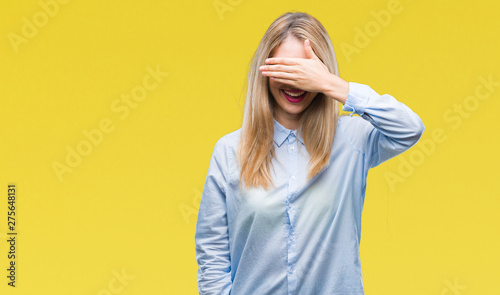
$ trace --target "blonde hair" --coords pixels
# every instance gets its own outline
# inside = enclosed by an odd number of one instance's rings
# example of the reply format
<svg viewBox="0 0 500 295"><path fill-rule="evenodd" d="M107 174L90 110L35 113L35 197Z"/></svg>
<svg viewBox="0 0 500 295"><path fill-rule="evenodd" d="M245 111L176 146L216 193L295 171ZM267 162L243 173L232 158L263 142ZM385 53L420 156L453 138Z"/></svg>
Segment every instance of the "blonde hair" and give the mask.
<svg viewBox="0 0 500 295"><path fill-rule="evenodd" d="M242 182L248 187L256 187L261 186L267 190L272 183L272 177L270 173L271 162L275 154L275 148L273 143L274 129L273 111L276 103L268 87L268 78L260 74L259 66L264 65L266 60L287 37L292 36L303 42L305 39L309 39L314 52L332 74L339 75L334 49L328 34L320 22L311 15L301 12L287 12L280 16L269 26L252 58L248 76L248 88L246 96L241 134L237 152L237 156L241 169L239 186L241 190ZM318 92L316 96L304 111L299 121L298 131L302 136L307 150L310 156L308 178L310 180L328 166L339 114L339 108L338 101Z"/></svg>

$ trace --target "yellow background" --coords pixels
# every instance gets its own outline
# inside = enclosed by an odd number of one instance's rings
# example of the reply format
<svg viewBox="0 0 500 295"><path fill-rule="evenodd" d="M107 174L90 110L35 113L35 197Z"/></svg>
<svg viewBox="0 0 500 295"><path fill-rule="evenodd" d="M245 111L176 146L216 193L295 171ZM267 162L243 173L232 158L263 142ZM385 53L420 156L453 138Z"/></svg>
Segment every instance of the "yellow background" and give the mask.
<svg viewBox="0 0 500 295"><path fill-rule="evenodd" d="M0 1L0 134L2 139L0 158L0 294L197 294L194 236L198 206L214 144L220 137L241 127L246 75L251 57L269 24L285 11L305 11L316 17L328 30L337 54L341 78L368 85L380 94L389 93L420 115L427 129L420 142L407 152L370 170L362 224L361 258L366 294L499 294L500 245L498 167L500 87L493 88L488 99L472 100L482 77L500 81L499 1L399 1L399 13L391 13L391 21L377 32L375 15L397 2L388 0L366 1L254 1L245 0L169 1L67 1L25 42L14 47L11 36L23 37L24 18L43 24L43 4L51 1ZM7 287L7 184L17 183L17 287ZM75 149L87 139L83 132L97 129L104 118L113 126L71 172L64 173L60 182L52 166L54 162L66 164L67 147ZM112 109L113 103L142 84L150 67L169 74L123 117ZM373 35L362 47L354 44L359 31ZM454 112L454 106L468 104L467 117ZM422 141L434 142L434 148L423 154ZM356 53L346 54L341 48L354 45ZM124 271L129 279L121 282L116 274ZM227 8L218 14L216 4ZM432 133L440 132L440 142Z"/></svg>

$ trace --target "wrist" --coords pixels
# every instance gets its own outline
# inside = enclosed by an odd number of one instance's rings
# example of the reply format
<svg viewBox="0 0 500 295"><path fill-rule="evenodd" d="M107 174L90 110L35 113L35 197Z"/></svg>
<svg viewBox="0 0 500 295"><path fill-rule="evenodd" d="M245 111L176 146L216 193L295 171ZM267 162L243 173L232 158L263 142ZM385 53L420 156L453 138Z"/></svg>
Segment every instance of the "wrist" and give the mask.
<svg viewBox="0 0 500 295"><path fill-rule="evenodd" d="M346 101L348 96L349 88L349 82L333 74L331 74L331 79L330 79L325 91L323 93L327 96L336 100L342 103L343 105Z"/></svg>

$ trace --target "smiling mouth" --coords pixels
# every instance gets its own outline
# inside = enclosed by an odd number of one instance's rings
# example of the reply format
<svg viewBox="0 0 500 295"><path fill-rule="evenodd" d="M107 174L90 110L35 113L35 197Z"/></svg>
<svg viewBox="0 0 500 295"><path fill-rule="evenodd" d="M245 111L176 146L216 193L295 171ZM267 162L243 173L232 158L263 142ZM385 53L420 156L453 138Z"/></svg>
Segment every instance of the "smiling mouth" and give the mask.
<svg viewBox="0 0 500 295"><path fill-rule="evenodd" d="M306 91L298 89L282 89L290 96L297 97L301 95L305 92L306 92Z"/></svg>
<svg viewBox="0 0 500 295"><path fill-rule="evenodd" d="M288 101L292 102L293 103L297 103L303 100L305 96L306 96L308 92L307 91L299 90L285 90L281 89L280 91L281 91Z"/></svg>

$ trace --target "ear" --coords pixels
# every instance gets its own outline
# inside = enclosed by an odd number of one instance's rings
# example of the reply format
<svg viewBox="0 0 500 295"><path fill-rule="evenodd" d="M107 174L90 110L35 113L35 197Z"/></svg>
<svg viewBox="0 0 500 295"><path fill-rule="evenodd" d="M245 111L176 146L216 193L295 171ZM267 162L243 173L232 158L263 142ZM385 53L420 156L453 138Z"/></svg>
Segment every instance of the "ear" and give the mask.
<svg viewBox="0 0 500 295"><path fill-rule="evenodd" d="M320 60L315 54L310 44L310 40L308 39L307 38L304 42L304 44L306 55L309 59L313 59Z"/></svg>

